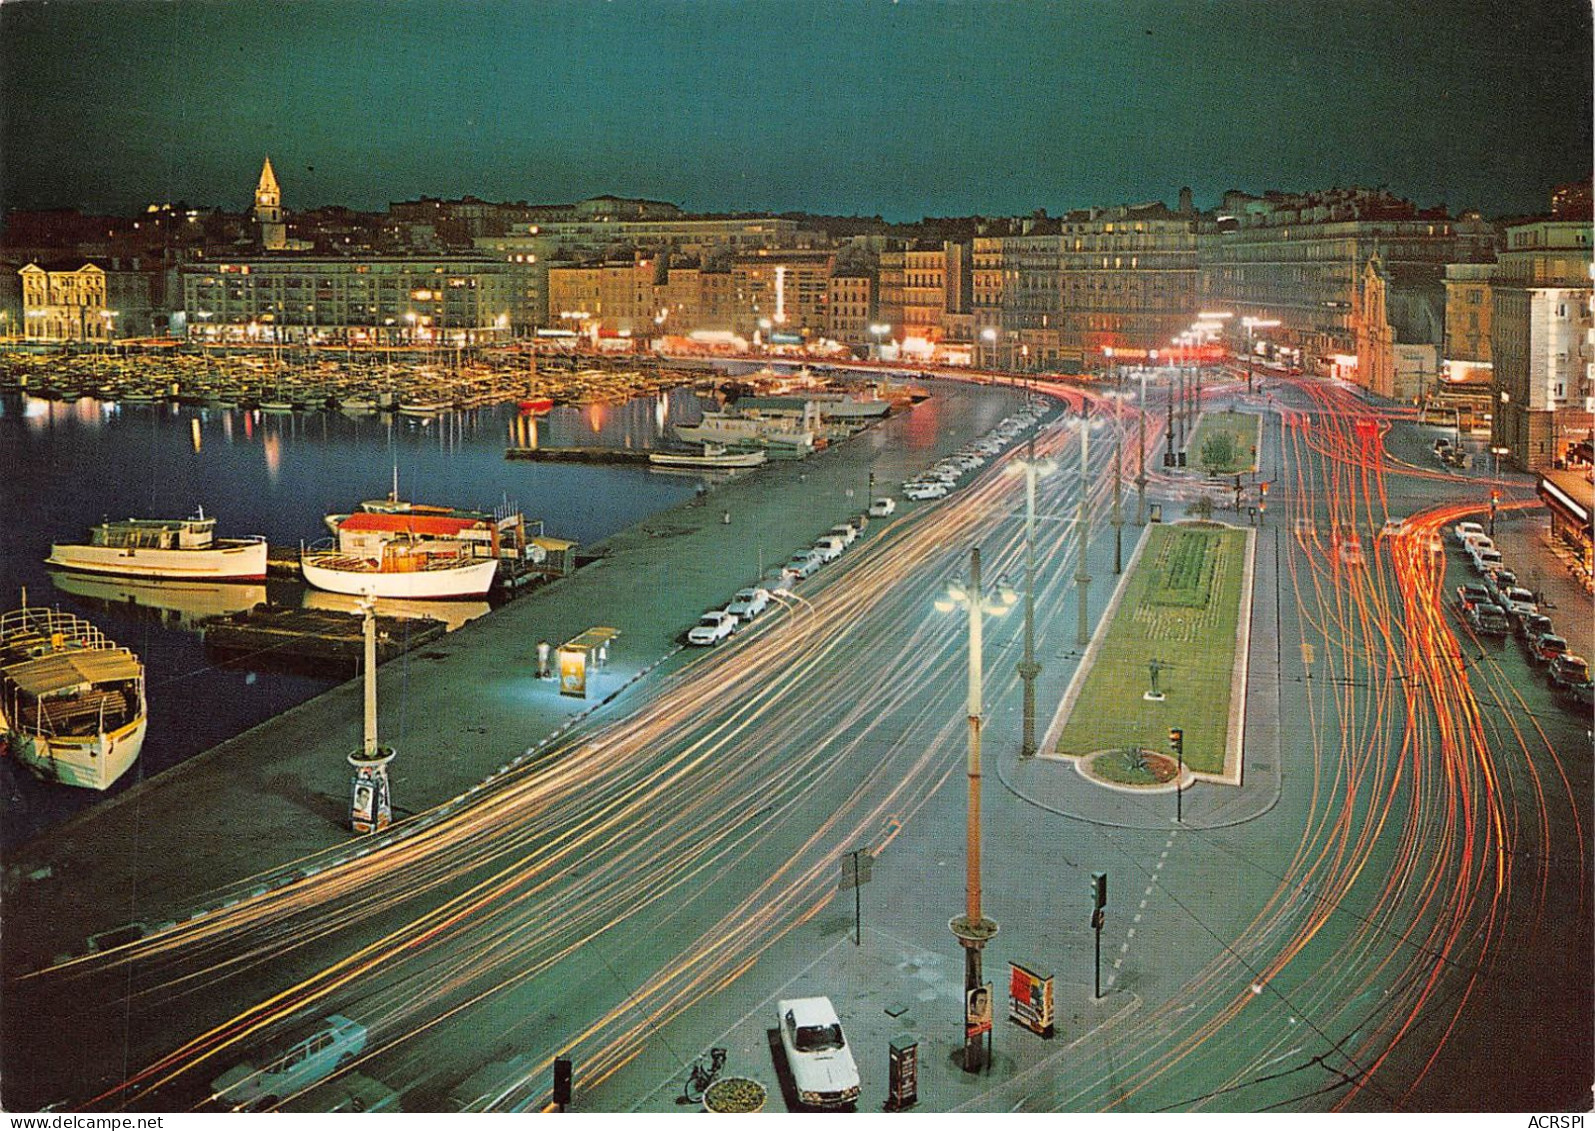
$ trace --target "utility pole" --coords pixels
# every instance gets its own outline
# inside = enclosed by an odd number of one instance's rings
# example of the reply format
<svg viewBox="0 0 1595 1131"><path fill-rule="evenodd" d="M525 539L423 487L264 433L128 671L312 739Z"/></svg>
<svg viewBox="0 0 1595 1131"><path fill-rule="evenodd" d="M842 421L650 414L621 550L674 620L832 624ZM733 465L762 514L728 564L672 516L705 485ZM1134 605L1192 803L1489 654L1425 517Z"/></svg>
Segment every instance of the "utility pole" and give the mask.
<svg viewBox="0 0 1595 1131"><path fill-rule="evenodd" d="M1175 390L1172 376L1169 382L1169 390L1167 404L1167 413L1165 467L1171 467L1175 465L1174 448L1174 398Z"/></svg>
<svg viewBox="0 0 1595 1131"><path fill-rule="evenodd" d="M1075 578L1079 595L1077 645L1083 649L1089 641L1088 620L1088 592L1091 579L1087 567L1087 555L1089 544L1088 513L1087 502L1089 449L1089 419L1087 412L1088 402L1082 398L1080 424L1081 451L1080 459L1079 494L1077 521L1080 537L1078 566Z"/></svg>
<svg viewBox="0 0 1595 1131"><path fill-rule="evenodd" d="M1122 381L1121 378L1120 398L1115 401L1114 436L1114 488L1112 522L1114 529L1114 543L1115 549L1114 570L1115 576L1122 575L1122 528L1123 524L1122 505Z"/></svg>
<svg viewBox="0 0 1595 1131"><path fill-rule="evenodd" d="M1139 469L1136 481L1138 496L1137 525L1144 526L1146 521L1145 508L1145 494L1147 482L1146 467L1146 421L1147 413L1146 390L1146 372L1143 366L1140 371L1140 397L1138 405L1139 429Z"/></svg>
<svg viewBox="0 0 1595 1131"><path fill-rule="evenodd" d="M980 864L981 837L980 830L981 755L980 746L982 695L981 653L984 595L981 584L979 548L972 548L968 595L969 616L968 747L968 802L966 826L966 906L964 914L950 920L949 926L965 952L965 1000L982 985L982 952L984 945L998 933L998 924L982 915ZM966 1072L978 1072L984 1060L982 1034L972 1032L966 1023L963 1048L963 1067Z"/></svg>
<svg viewBox="0 0 1595 1131"><path fill-rule="evenodd" d="M1023 721L1021 758L1033 757L1036 753L1035 732L1035 680L1041 669L1034 656L1034 597L1035 579L1034 536L1036 479L1041 470L1035 459L1035 443L1033 433L1029 441L1024 470L1026 485L1026 518L1025 535L1026 557L1026 597L1023 658L1017 669L1023 683Z"/></svg>

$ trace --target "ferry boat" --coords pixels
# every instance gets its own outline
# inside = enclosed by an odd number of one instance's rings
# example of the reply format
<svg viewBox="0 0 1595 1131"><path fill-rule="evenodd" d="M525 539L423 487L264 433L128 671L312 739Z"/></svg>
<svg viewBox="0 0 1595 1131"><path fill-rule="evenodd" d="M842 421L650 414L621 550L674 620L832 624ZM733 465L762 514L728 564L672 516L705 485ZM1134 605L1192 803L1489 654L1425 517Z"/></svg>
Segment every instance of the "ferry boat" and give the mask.
<svg viewBox="0 0 1595 1131"><path fill-rule="evenodd" d="M489 591L499 567L496 557L480 558L452 552L439 552L436 542L394 536L374 547L375 556L348 552L327 542L301 550L301 568L305 581L316 588L338 593L393 598L440 599L483 596Z"/></svg>
<svg viewBox="0 0 1595 1131"><path fill-rule="evenodd" d="M116 782L139 757L147 727L144 667L136 656L108 639L88 621L60 610L26 606L0 616L0 737L7 751L40 779L103 791Z"/></svg>
<svg viewBox="0 0 1595 1131"><path fill-rule="evenodd" d="M771 446L807 451L814 447L815 435L812 421L795 422L788 420L724 412L706 411L698 425L676 425L675 430L679 438L687 442Z"/></svg>
<svg viewBox="0 0 1595 1131"><path fill-rule="evenodd" d="M46 564L65 569L130 577L200 579L212 581L237 580L262 580L266 577L268 545L262 535L236 539L215 538L216 519L205 517L202 510L188 519L130 519L104 522L91 528L88 543L53 544Z"/></svg>

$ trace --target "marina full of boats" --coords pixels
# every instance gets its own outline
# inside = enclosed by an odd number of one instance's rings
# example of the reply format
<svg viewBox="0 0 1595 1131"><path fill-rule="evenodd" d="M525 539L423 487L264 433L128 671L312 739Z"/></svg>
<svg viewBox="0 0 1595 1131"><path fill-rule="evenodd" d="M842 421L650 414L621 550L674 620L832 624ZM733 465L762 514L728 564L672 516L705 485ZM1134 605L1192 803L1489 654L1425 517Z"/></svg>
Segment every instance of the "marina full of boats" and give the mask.
<svg viewBox="0 0 1595 1131"><path fill-rule="evenodd" d="M255 409L272 415L333 409L353 413L389 411L420 419L451 411L512 402L528 413L546 412L557 404L614 404L694 382L703 372L652 364L578 364L568 357L552 362L509 348L479 350L462 357L390 352L324 350L287 355L279 351L213 352L175 349L157 352L108 352L75 354L10 352L0 355L0 390L71 402L85 397L131 405L165 403L203 407Z"/></svg>

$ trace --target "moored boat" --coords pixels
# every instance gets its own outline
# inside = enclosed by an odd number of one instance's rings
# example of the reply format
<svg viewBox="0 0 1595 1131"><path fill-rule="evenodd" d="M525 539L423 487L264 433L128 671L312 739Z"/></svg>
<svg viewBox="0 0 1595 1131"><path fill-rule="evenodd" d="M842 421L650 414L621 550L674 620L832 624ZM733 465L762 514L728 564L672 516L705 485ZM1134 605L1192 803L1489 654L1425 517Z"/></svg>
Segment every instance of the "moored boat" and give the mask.
<svg viewBox="0 0 1595 1131"><path fill-rule="evenodd" d="M25 605L0 617L0 732L10 753L41 779L95 790L109 789L132 765L141 751L147 728L144 667L131 651L115 644L89 622L68 612Z"/></svg>
<svg viewBox="0 0 1595 1131"><path fill-rule="evenodd" d="M478 558L456 553L437 552L428 542L396 537L380 544L376 557L350 553L336 547L310 547L301 551L301 567L305 581L314 587L337 593L397 598L435 599L484 596L490 589L498 568L497 558Z"/></svg>
<svg viewBox="0 0 1595 1131"><path fill-rule="evenodd" d="M718 469L732 469L756 467L765 463L768 457L765 451L739 452L729 452L722 446L706 443L701 453L654 451L649 453L649 462L655 466Z"/></svg>
<svg viewBox="0 0 1595 1131"><path fill-rule="evenodd" d="M216 518L207 518L202 511L189 519L130 519L104 522L91 528L88 543L54 543L45 564L78 571L134 577L222 580L261 580L266 577L267 543L263 536L232 539L215 538Z"/></svg>

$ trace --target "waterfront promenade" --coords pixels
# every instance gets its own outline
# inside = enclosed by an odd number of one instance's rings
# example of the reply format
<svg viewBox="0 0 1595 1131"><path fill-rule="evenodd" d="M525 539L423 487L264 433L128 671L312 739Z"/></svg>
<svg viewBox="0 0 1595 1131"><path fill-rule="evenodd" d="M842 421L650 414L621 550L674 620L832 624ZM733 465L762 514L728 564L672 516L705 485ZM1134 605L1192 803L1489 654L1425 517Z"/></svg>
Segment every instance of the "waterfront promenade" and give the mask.
<svg viewBox="0 0 1595 1131"><path fill-rule="evenodd" d="M710 491L702 500L663 512L593 547L597 562L379 670L379 734L399 752L391 770L397 819L454 798L588 712L621 709L657 665L688 662L679 642L696 619L834 524L867 508L871 473L877 494L894 494L902 480L988 428L1020 402L1010 390L936 383L935 397L807 460L773 464ZM355 680L263 724L7 853L3 966L10 975L83 950L91 937L128 923L158 926L295 873L294 862L354 840L347 823L350 768L344 758L361 740L360 683ZM538 641L559 644L596 625L619 629L607 667L590 678L588 700L561 697L554 681L535 679Z"/></svg>

